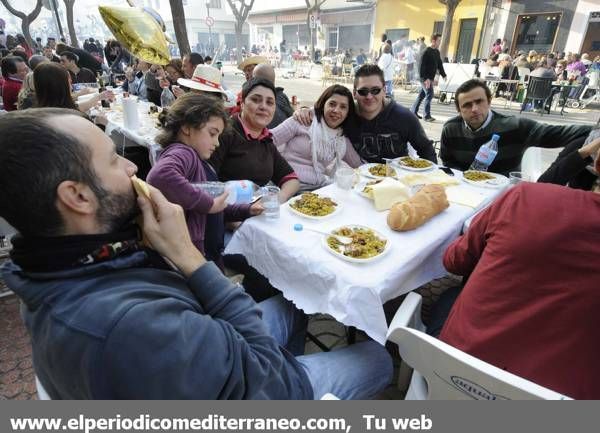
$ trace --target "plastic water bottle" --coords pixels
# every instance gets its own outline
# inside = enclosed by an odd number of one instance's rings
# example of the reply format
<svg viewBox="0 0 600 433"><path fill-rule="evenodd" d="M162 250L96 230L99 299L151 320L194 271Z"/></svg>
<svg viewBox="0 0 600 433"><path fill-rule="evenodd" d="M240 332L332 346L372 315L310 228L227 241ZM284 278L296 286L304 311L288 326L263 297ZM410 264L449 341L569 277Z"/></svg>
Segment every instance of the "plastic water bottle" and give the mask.
<svg viewBox="0 0 600 433"><path fill-rule="evenodd" d="M492 139L488 142L482 145L479 150L474 160L469 169L470 170L487 171L489 167L493 162L498 152L498 142L501 137L497 134L493 134Z"/></svg>
<svg viewBox="0 0 600 433"><path fill-rule="evenodd" d="M161 103L161 107L164 108L169 107L175 100L176 99L174 95L168 87L165 87L162 92L160 97Z"/></svg>
<svg viewBox="0 0 600 433"><path fill-rule="evenodd" d="M252 202L256 192L258 191L259 187L251 181L247 180L240 180L227 182L209 181L192 184L194 187L201 189L212 197L215 198L222 195L226 190L229 194L226 201L227 204L247 204Z"/></svg>

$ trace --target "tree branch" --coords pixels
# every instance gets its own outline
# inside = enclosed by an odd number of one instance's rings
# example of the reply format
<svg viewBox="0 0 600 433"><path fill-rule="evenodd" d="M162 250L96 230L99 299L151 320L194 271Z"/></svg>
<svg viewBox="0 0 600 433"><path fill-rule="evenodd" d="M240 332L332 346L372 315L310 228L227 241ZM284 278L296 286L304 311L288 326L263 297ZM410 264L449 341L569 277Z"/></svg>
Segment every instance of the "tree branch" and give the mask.
<svg viewBox="0 0 600 433"><path fill-rule="evenodd" d="M26 14L13 8L11 4L10 4L8 0L0 0L7 10L12 14L16 16L21 19L22 19L26 18Z"/></svg>

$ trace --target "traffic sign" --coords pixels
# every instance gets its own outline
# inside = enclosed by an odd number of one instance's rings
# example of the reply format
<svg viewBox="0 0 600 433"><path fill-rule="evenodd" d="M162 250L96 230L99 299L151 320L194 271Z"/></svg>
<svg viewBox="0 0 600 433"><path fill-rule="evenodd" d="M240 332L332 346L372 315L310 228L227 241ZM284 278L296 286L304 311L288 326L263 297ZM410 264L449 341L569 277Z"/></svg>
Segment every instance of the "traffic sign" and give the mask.
<svg viewBox="0 0 600 433"><path fill-rule="evenodd" d="M206 25L210 27L212 27L214 24L214 18L210 16L207 16L205 20Z"/></svg>

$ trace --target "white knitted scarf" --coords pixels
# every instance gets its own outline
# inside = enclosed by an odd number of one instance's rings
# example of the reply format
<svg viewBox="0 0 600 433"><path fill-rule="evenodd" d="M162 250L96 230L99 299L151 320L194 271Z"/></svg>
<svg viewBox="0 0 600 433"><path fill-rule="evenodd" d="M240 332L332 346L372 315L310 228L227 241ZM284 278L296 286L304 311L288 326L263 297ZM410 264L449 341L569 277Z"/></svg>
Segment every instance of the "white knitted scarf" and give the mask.
<svg viewBox="0 0 600 433"><path fill-rule="evenodd" d="M320 123L314 115L309 131L311 146L313 167L316 173L318 185L325 185L331 183L336 169L346 152L346 144L341 127L334 129L328 127L322 118ZM323 169L318 168L322 165Z"/></svg>

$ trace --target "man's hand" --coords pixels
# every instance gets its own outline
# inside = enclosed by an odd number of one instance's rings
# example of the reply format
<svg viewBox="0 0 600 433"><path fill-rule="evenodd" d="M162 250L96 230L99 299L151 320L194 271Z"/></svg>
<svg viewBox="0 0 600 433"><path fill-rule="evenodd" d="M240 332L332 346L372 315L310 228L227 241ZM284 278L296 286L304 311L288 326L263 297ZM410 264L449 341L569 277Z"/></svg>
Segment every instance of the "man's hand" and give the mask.
<svg viewBox="0 0 600 433"><path fill-rule="evenodd" d="M424 85L426 89L429 89L431 86L431 81L430 79L426 79L424 82Z"/></svg>
<svg viewBox="0 0 600 433"><path fill-rule="evenodd" d="M138 204L142 211L143 219L143 231L155 250L168 259L188 278L194 271L206 263L205 258L192 243L183 210L180 206L169 202L158 189L148 185L150 192L150 200L138 195Z"/></svg>
<svg viewBox="0 0 600 433"><path fill-rule="evenodd" d="M178 86L174 85L171 88L172 92L177 99L185 94L185 91Z"/></svg>
<svg viewBox="0 0 600 433"><path fill-rule="evenodd" d="M221 212L226 208L228 204L226 202L229 193L230 192L226 191L224 193L214 199L213 204L208 213L213 214Z"/></svg>
<svg viewBox="0 0 600 433"><path fill-rule="evenodd" d="M262 203L262 200L258 200L258 201L252 204L250 208L250 213L252 216L256 216L262 214L264 211L264 207Z"/></svg>
<svg viewBox="0 0 600 433"><path fill-rule="evenodd" d="M312 110L311 110L307 108L300 108L300 109L294 112L293 115L294 119L301 124L307 127L311 125L312 121L313 114Z"/></svg>
<svg viewBox="0 0 600 433"><path fill-rule="evenodd" d="M579 153L583 159L589 157L594 158L596 155L600 150L600 138L591 142L579 149Z"/></svg>

